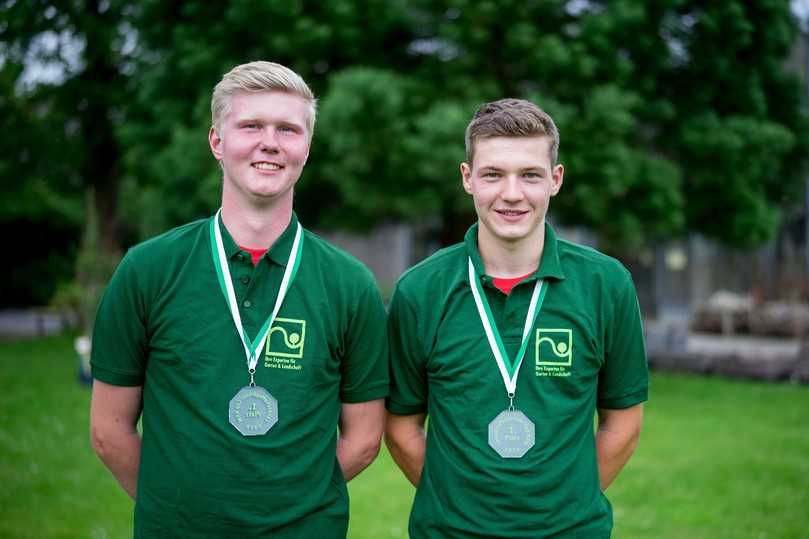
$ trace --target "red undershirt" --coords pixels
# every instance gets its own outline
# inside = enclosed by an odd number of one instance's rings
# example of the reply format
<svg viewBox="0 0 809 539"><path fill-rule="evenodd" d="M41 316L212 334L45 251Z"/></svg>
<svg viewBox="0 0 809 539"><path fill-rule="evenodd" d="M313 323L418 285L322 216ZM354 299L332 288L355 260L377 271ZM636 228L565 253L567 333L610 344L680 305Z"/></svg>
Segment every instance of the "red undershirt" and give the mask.
<svg viewBox="0 0 809 539"><path fill-rule="evenodd" d="M532 275L534 273L532 272L526 275L513 278L500 278L492 277L493 285L506 295L510 294L513 287L524 279ZM249 253L251 257L253 265L256 266L261 258L266 253L268 249L256 249L244 247L239 248Z"/></svg>
<svg viewBox="0 0 809 539"><path fill-rule="evenodd" d="M492 281L495 287L505 294L508 295L515 285L524 279L532 275L533 275L534 271L530 273L520 277L512 278L499 278L493 277Z"/></svg>
<svg viewBox="0 0 809 539"><path fill-rule="evenodd" d="M247 252L251 255L253 265L256 266L261 258L266 253L268 249L254 249L240 246L240 249Z"/></svg>
<svg viewBox="0 0 809 539"><path fill-rule="evenodd" d="M513 287L524 279L532 275L533 271L531 273L521 276L513 278L500 278L492 277L493 285L506 295L510 294ZM244 247L239 248L247 252L251 255L253 265L256 266L261 258L266 253L268 249L255 249Z"/></svg>

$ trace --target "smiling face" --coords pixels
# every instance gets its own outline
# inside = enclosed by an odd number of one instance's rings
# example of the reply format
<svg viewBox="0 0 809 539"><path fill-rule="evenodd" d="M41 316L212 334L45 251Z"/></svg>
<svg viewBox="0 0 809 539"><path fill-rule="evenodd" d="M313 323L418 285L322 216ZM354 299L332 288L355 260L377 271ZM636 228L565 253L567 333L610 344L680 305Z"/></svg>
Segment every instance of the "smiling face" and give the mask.
<svg viewBox="0 0 809 539"><path fill-rule="evenodd" d="M298 95L281 91L241 92L232 94L229 110L221 123L219 133L213 126L209 132L209 142L213 154L222 166L224 174L223 204L230 199L239 205L264 206L281 202L292 202L293 188L301 173L308 157L311 137L307 125L310 104Z"/></svg>
<svg viewBox="0 0 809 539"><path fill-rule="evenodd" d="M550 154L550 139L546 136L525 137L497 137L476 139L473 162L460 164L464 189L472 196L480 224L479 239L481 243L496 243L509 248L528 243L535 243L544 237L544 222L550 199L558 193L562 185L564 170L562 165L552 165Z"/></svg>

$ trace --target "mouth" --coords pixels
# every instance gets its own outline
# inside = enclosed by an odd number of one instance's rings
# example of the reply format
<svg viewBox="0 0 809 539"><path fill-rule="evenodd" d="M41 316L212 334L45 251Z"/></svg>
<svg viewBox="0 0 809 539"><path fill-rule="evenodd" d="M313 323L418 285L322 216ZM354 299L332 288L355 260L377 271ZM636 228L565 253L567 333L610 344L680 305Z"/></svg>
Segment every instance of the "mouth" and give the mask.
<svg viewBox="0 0 809 539"><path fill-rule="evenodd" d="M281 170L285 167L283 165L272 162L261 161L252 163L251 164L252 167L258 170L271 171L276 171Z"/></svg>
<svg viewBox="0 0 809 539"><path fill-rule="evenodd" d="M517 218L528 213L527 210L503 209L499 209L494 211L503 217L510 218Z"/></svg>

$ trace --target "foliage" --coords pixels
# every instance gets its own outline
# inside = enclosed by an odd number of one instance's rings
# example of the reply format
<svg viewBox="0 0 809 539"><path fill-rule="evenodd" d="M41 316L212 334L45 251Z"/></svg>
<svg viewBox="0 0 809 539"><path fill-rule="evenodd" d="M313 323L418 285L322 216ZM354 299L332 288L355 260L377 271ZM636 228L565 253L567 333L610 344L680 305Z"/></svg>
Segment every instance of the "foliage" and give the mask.
<svg viewBox="0 0 809 539"><path fill-rule="evenodd" d="M804 538L808 525L809 435L805 425L805 411L809 405L809 388L785 384L766 384L653 373L651 399L646 405L644 430L636 454L607 493L614 507L616 527L613 535L622 539L714 539ZM132 530L132 504L90 449L87 420L91 393L76 381L77 363L69 337L0 343L0 462L0 484L0 536L20 538L128 537ZM384 449L372 466L350 483L351 509L349 539L406 537L407 520L414 492ZM21 357L26 357L25 369L20 368Z"/></svg>
<svg viewBox="0 0 809 539"><path fill-rule="evenodd" d="M69 287L70 271L63 271L76 255L83 220L81 216L86 194L92 191L93 209L99 220L97 248L103 258L113 258L122 240L118 207L121 168L119 142L114 132L115 126L125 121L129 93L125 82L129 62L125 18L132 8L124 1L80 0L69 2L37 0L29 2L6 2L0 20L0 52L4 61L2 86L4 107L18 127L12 153L3 152L0 165L3 182L12 184L9 206L22 196L31 201L32 208L0 211L3 222L22 234L17 240L31 245L30 267L37 273L48 267L54 252L60 261L52 267L62 272L61 277L50 280L48 290L60 285ZM27 301L43 301L41 296L31 295ZM52 245L53 238L61 240L61 244ZM101 286L108 276L103 279L92 286ZM39 242L44 243L42 252L37 249ZM42 71L38 79L33 73Z"/></svg>
<svg viewBox="0 0 809 539"><path fill-rule="evenodd" d="M338 133L342 135L323 137L318 154L328 166L322 166L320 177L337 193L345 205L356 210L351 217L353 224L366 227L394 217L412 219L442 214L446 208L460 208L458 182L448 181L446 171L457 173L458 164L463 160L463 133L468 119L463 108L456 102L429 102L430 88L415 79L386 70L366 68L348 68L329 77L329 91L322 101L319 130L324 133ZM340 223L339 214L331 218Z"/></svg>
<svg viewBox="0 0 809 539"><path fill-rule="evenodd" d="M508 96L528 97L550 111L560 125L566 182L551 211L563 223L587 225L611 246L627 248L696 231L733 247L757 246L773 237L784 213L796 204L809 154L809 123L799 78L786 68L786 59L799 35L787 2L725 0L707 3L683 0L638 1L502 1L356 0L228 3L97 0L9 2L0 14L0 112L5 130L16 134L0 142L0 180L11 196L0 207L0 221L32 244L38 235L74 231L83 225L79 213L87 190L92 188L101 226L100 245L109 252L182 222L209 215L218 202L221 174L207 148L210 89L235 64L264 57L289 65L309 81L320 99L320 116L309 161L296 193L296 210L309 226L367 228L381 221L440 219L442 242L456 241L474 216L459 183L458 163L463 159L463 129L480 102ZM37 82L30 76L37 66L60 74ZM57 250L64 261L76 256L76 240Z"/></svg>
<svg viewBox="0 0 809 539"><path fill-rule="evenodd" d="M46 304L59 283L69 279L72 263L78 244L77 236L81 217L81 203L63 193L71 189L68 160L70 147L57 137L55 141L51 136L54 127L48 121L58 124L59 118L45 119L39 113L35 104L15 92L15 83L22 72L22 65L8 60L0 69L0 127L5 136L0 137L0 186L4 195L0 198L0 228L3 232L5 247L12 256L0 272L0 294L4 305L26 305L32 302L38 305Z"/></svg>
<svg viewBox="0 0 809 539"><path fill-rule="evenodd" d="M384 220L417 220L439 215L445 228L469 224L471 207L461 190L458 173L464 128L479 102L509 95L530 97L554 114L562 132L561 159L567 166L567 182L551 209L563 222L590 226L607 242L625 248L695 230L733 246L758 245L773 237L783 210L795 200L809 148L809 129L797 79L782 66L798 34L786 3L723 1L709 4L672 0L647 4L623 0L612 2L436 2L425 0L381 7L378 2L335 2L320 8L303 1L289 7L232 5L216 16L193 1L176 11L151 4L140 12L142 92L151 138L136 147L140 163L161 162L146 156L175 154L173 175L211 179L199 170L209 88L195 81L217 81L219 72L257 55L290 64L310 80L321 98L320 119L308 168L298 190L298 209L311 224L365 228ZM188 139L177 139L176 120L200 134L195 159L183 163ZM244 20L266 20L272 32L259 34L240 25ZM165 84L169 76L184 80L175 90ZM208 205L215 203L215 191L206 187ZM194 96L180 103L177 95Z"/></svg>
<svg viewBox="0 0 809 539"><path fill-rule="evenodd" d="M809 147L806 112L799 102L801 89L794 74L786 72L782 64L798 36L786 2L720 2L706 4L677 0L649 3L622 0L607 2L512 2L455 1L447 12L429 2L421 2L443 51L428 58L424 80L441 80L446 95L478 93L488 99L514 94L533 96L538 103L559 104L562 161L567 163L567 183L554 206L563 222L589 225L607 239L628 246L689 231L700 232L734 246L758 245L773 236L783 207L796 199Z"/></svg>

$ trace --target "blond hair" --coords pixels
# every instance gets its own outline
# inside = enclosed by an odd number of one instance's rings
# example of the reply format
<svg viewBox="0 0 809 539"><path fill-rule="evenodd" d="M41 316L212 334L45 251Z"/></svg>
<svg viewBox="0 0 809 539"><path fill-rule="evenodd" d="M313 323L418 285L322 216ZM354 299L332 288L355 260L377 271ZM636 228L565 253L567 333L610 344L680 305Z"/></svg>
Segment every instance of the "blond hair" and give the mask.
<svg viewBox="0 0 809 539"><path fill-rule="evenodd" d="M555 166L558 157L559 135L557 128L550 116L532 102L522 99L506 98L481 105L474 115L465 132L466 160L471 167L474 157L475 143L478 139L498 137L521 137L546 136L550 138L550 146L549 150L551 165Z"/></svg>
<svg viewBox="0 0 809 539"><path fill-rule="evenodd" d="M292 70L280 64L267 61L256 61L236 66L223 76L221 80L214 88L211 101L212 126L218 134L221 134L222 122L229 112L231 105L231 98L234 93L242 91L251 92L274 91L281 91L297 95L304 99L309 105L309 112L306 119L306 125L310 137L312 136L316 117L316 100L314 94L302 78Z"/></svg>

